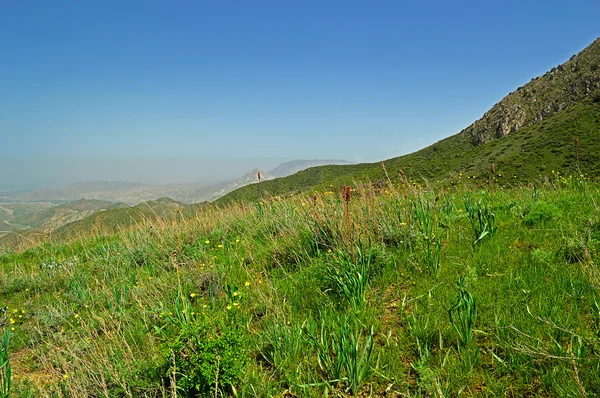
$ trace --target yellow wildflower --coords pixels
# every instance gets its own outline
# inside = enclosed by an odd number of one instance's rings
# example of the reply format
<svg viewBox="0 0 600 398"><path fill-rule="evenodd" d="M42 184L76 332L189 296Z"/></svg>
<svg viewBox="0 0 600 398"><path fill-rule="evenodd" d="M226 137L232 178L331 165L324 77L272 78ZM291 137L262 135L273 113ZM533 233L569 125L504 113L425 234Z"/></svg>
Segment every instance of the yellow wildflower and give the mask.
<svg viewBox="0 0 600 398"><path fill-rule="evenodd" d="M247 287L251 285L252 284L248 281L245 282L245 287Z"/></svg>

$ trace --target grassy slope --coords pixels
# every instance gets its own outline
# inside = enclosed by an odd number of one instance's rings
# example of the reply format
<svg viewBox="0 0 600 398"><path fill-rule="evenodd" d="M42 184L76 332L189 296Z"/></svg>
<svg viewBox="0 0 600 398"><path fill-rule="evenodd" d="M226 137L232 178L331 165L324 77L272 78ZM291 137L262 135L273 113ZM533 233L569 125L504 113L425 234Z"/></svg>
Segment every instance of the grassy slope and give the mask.
<svg viewBox="0 0 600 398"><path fill-rule="evenodd" d="M154 201L144 202L132 207L121 204L114 204L110 210L98 211L81 219L63 225L50 232L33 229L19 231L0 237L0 247L27 247L42 240L54 240L69 239L83 234L115 232L150 223L160 220L173 220L187 216L205 204L188 205L168 198L162 198ZM102 201L86 201L90 202L104 202Z"/></svg>
<svg viewBox="0 0 600 398"><path fill-rule="evenodd" d="M477 146L471 145L470 138L459 135L452 136L414 153L385 161L389 176L395 182L399 181L398 170L402 169L413 182L454 185L462 172L462 178L480 182L488 177L491 163L495 163L499 180L497 184L509 186L517 183L533 181L553 170L566 174L575 174L576 158L575 137L580 139L580 165L593 177L600 177L600 104L588 99L541 122L499 139ZM264 196L273 196L325 188L330 185L337 191L343 184L351 184L355 181L385 181L386 177L380 163L343 166L327 166L311 168L288 177L242 187L217 201L222 204L238 201L252 201Z"/></svg>
<svg viewBox="0 0 600 398"><path fill-rule="evenodd" d="M99 211L122 207L123 205L100 200L89 200L83 199L52 207L44 211L22 215L15 218L15 222L21 225L26 225L32 228L47 228L51 225L54 229L58 227L80 219Z"/></svg>
<svg viewBox="0 0 600 398"><path fill-rule="evenodd" d="M536 190L516 189L491 193L459 186L455 193L443 194L434 212L434 193L418 195L411 190L409 203L396 190L355 192L350 203L350 229L339 198L324 194L314 207L297 198L258 205L198 209L196 215L176 223L157 223L118 235L100 235L68 244L51 242L24 252L6 252L0 256L0 306L7 305L14 332L11 352L17 394L39 394L169 396L169 367L175 357L183 367L190 354L207 349L205 345L176 349L179 335L189 328L218 324L203 341L217 340L227 332L239 337L231 353L225 345L218 352L221 358L245 359L243 370L231 378L239 396L283 396L287 391L296 396L322 396L329 390L345 391L355 376L355 391L384 396L384 391L409 396L474 396L571 396L600 394L599 377L600 274L598 270L600 243L599 186L549 175L551 182ZM462 342L447 313L458 297L457 278L465 275L467 291L475 297L478 310L471 331L473 342ZM465 208L464 192L492 206L498 231L474 246L474 233ZM366 374L352 372L361 365L351 359L339 360L339 353L350 348L343 342L356 339L360 358L374 328L372 355L365 354ZM371 257L364 294L353 288L360 259ZM437 241L441 244L439 272L431 264ZM347 381L327 383L339 376ZM180 387L186 373L177 376ZM221 368L221 378L229 374Z"/></svg>

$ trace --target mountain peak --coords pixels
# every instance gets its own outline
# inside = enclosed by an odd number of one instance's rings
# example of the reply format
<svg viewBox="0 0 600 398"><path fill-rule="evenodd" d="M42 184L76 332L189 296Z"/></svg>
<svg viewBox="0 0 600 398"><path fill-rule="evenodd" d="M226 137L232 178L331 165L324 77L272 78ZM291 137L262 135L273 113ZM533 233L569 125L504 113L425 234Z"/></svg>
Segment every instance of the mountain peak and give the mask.
<svg viewBox="0 0 600 398"><path fill-rule="evenodd" d="M564 63L553 68L543 75L533 79L526 85L509 94L495 105L478 120L461 132L468 137L475 146L517 131L527 126L541 121L561 111L569 108L574 104L586 98L600 94L600 37L590 45Z"/></svg>

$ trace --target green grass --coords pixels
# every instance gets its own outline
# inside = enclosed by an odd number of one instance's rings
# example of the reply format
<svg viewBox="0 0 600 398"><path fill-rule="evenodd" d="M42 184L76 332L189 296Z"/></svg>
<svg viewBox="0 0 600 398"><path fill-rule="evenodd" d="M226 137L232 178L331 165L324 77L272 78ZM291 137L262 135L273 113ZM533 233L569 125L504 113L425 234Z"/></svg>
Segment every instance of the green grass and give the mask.
<svg viewBox="0 0 600 398"><path fill-rule="evenodd" d="M17 396L186 396L345 396L349 395L394 396L596 396L600 394L600 271L597 264L600 247L599 185L581 178L560 177L549 172L547 182L531 187L497 189L492 200L490 191L467 184L426 192L409 185L406 198L402 184L380 188L359 185L352 191L347 222L342 196L319 190L316 201L309 195L245 204L200 207L174 221L157 218L120 233L97 232L62 241L49 241L18 250L5 248L0 255L0 307L8 306L1 328L12 332L9 350L13 394ZM495 230L477 241L468 209L478 203L493 216Z"/></svg>

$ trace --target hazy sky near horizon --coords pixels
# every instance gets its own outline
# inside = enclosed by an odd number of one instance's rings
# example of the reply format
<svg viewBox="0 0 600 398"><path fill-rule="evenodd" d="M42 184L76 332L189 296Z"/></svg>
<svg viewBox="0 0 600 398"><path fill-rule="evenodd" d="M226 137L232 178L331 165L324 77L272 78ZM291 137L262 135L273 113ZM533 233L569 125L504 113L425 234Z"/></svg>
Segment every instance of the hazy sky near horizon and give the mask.
<svg viewBox="0 0 600 398"><path fill-rule="evenodd" d="M464 129L509 92L564 61L600 36L599 1L453 1L249 1L245 2L69 0L45 1L0 0L0 187L53 186L77 181L101 179L152 182L212 181L240 175L252 167L268 169L285 160L323 158L356 161L376 161L411 152Z"/></svg>

